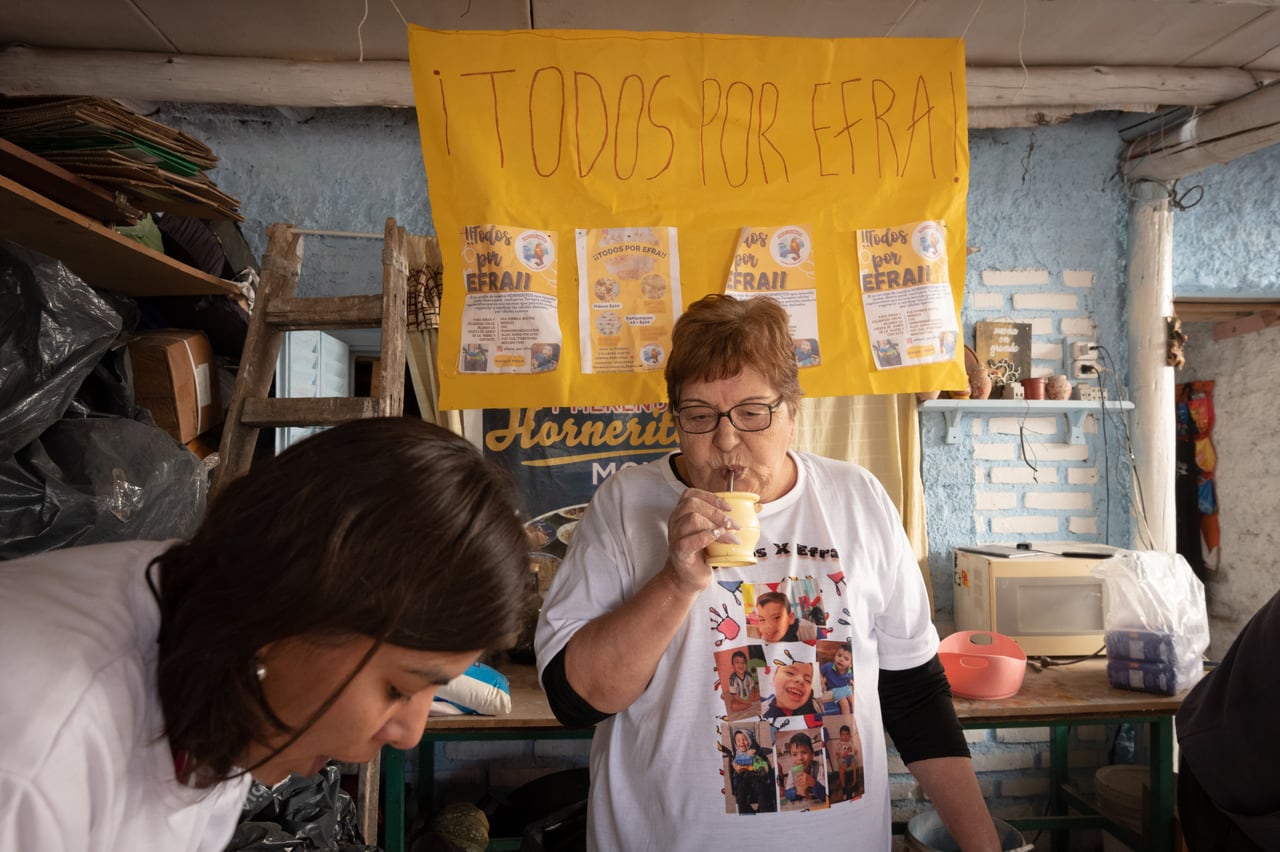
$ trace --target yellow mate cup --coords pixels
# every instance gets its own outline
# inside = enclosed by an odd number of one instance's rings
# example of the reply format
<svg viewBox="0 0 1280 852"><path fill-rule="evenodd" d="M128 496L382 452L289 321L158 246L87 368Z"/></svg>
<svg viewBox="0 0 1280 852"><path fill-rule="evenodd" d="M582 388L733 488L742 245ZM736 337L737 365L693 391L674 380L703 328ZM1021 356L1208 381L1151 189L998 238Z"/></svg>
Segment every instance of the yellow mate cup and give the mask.
<svg viewBox="0 0 1280 852"><path fill-rule="evenodd" d="M739 544L726 543L718 541L712 543L706 548L708 564L713 567L741 567L754 564L757 562L754 551L759 538L759 522L757 516L759 495L751 492L735 491L716 492L716 495L730 504L729 514L740 527L736 530L730 530L741 540Z"/></svg>

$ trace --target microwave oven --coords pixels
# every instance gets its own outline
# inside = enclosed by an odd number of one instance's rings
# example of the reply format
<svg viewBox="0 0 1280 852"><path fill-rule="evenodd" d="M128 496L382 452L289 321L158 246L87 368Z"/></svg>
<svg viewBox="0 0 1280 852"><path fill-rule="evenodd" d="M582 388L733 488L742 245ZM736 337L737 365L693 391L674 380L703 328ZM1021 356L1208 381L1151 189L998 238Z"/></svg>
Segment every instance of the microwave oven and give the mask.
<svg viewBox="0 0 1280 852"><path fill-rule="evenodd" d="M1028 656L1086 656L1104 647L1105 583L1091 573L1093 567L1111 554L1092 545L1089 556L1066 556L1046 551L1019 551L1009 548L956 548L953 552L953 574L955 625L958 630L979 630L1001 634L1015 640ZM1015 555L998 555L1002 549Z"/></svg>

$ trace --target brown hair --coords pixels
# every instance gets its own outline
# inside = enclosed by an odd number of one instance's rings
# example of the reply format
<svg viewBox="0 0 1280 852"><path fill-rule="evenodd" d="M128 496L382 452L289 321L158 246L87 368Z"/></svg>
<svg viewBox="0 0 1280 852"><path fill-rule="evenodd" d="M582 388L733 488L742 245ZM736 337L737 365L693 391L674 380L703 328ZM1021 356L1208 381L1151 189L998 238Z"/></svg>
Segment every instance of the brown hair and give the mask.
<svg viewBox="0 0 1280 852"><path fill-rule="evenodd" d="M756 598L755 607L757 611L765 605L776 603L781 603L784 607L785 611L789 613L793 612L793 607L789 598L784 593L773 591L763 593Z"/></svg>
<svg viewBox="0 0 1280 852"><path fill-rule="evenodd" d="M410 418L377 418L351 422L312 436L273 458L263 460L219 494L191 541L172 547L157 559L160 614L158 689L168 737L175 752L185 751L203 784L231 777L248 744L274 729L302 733L284 726L266 703L255 674L255 654L268 643L292 637L330 638L357 635L412 649L453 652L507 647L518 630L527 545L514 505L514 487L505 472L486 461L470 442L440 427ZM323 703L315 719L337 699L340 689Z"/></svg>
<svg viewBox="0 0 1280 852"><path fill-rule="evenodd" d="M680 390L684 384L694 381L714 381L735 377L746 368L754 368L774 387L794 412L803 393L798 381L798 368L786 310L773 298L759 297L740 300L729 296L710 294L691 304L679 318L673 328L671 354L665 369L669 403L673 409L680 405Z"/></svg>

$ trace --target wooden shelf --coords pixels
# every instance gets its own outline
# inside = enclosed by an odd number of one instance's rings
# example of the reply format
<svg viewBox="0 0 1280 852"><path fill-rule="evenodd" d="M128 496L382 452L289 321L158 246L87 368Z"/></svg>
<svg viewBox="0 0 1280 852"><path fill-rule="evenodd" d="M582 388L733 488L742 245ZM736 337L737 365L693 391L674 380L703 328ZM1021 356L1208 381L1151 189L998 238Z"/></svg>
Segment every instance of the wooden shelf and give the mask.
<svg viewBox="0 0 1280 852"><path fill-rule="evenodd" d="M952 444L959 442L961 427L966 416L1040 416L1050 414L1062 414L1066 417L1069 429L1069 443L1076 444L1084 443L1083 420L1086 415L1105 411L1121 411L1133 409L1134 405L1129 401L1051 400L966 400L931 400L920 403L919 410L923 412L938 412L944 415L946 423L945 443Z"/></svg>
<svg viewBox="0 0 1280 852"><path fill-rule="evenodd" d="M233 284L183 264L122 235L111 228L59 204L0 174L0 236L62 261L72 272L93 287L129 296L151 296L233 294L238 292Z"/></svg>
<svg viewBox="0 0 1280 852"><path fill-rule="evenodd" d="M1269 315L1273 319L1280 311L1280 298L1253 297L1205 296L1174 297L1173 303L1174 313L1184 322L1219 322L1228 321L1255 314Z"/></svg>

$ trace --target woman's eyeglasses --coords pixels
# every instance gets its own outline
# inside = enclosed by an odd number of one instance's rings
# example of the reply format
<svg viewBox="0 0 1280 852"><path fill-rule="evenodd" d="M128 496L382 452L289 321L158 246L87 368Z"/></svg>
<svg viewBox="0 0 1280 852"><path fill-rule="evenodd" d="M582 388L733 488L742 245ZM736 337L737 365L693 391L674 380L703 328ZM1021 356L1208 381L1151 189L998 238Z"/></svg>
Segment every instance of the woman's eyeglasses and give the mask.
<svg viewBox="0 0 1280 852"><path fill-rule="evenodd" d="M680 429L687 434L702 434L711 432L717 429L721 418L727 418L734 428L742 432L756 432L765 430L771 425L773 413L782 403L784 399L780 398L774 404L751 402L738 404L723 412L711 406L697 405L684 406L675 411L675 416Z"/></svg>

